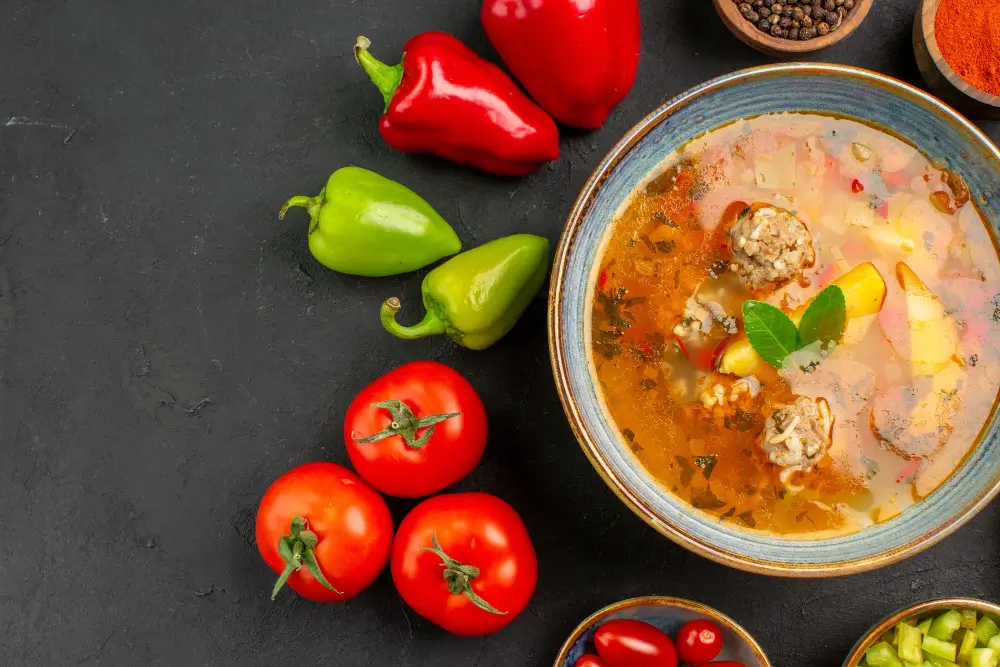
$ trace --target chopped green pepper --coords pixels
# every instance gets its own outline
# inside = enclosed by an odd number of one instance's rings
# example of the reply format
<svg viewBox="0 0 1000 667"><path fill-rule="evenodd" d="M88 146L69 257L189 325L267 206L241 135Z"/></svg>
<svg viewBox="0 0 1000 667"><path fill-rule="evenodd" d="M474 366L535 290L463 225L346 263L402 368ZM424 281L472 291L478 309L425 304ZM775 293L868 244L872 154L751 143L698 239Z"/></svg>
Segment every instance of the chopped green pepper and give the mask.
<svg viewBox="0 0 1000 667"><path fill-rule="evenodd" d="M422 285L423 302L428 312L419 323L406 327L396 322L395 316L400 307L399 299L393 298L383 303L380 315L383 326L390 333L401 339L415 339L433 335L444 334L460 345L475 350L485 349L495 343L511 329L544 283L549 265L549 244L546 238L525 234L520 234L494 240L450 259L427 274Z"/></svg>
<svg viewBox="0 0 1000 667"><path fill-rule="evenodd" d="M959 643L959 647L956 660L957 664L961 667L966 667L973 649L977 648L977 638L973 630L963 629Z"/></svg>
<svg viewBox="0 0 1000 667"><path fill-rule="evenodd" d="M876 644L867 649L865 655L867 663L871 667L903 667L903 663L899 658L896 652L888 642L883 641Z"/></svg>
<svg viewBox="0 0 1000 667"><path fill-rule="evenodd" d="M932 636L928 635L923 637L922 648L925 652L952 662L954 662L957 652L957 646L953 643L937 639Z"/></svg>
<svg viewBox="0 0 1000 667"><path fill-rule="evenodd" d="M904 622L897 625L897 634L898 644L897 649L899 657L905 662L921 664L924 659L921 644L923 636L919 629Z"/></svg>
<svg viewBox="0 0 1000 667"><path fill-rule="evenodd" d="M975 610L967 609L961 611L962 617L961 626L962 628L973 629L977 626L977 613Z"/></svg>
<svg viewBox="0 0 1000 667"><path fill-rule="evenodd" d="M330 176L325 187L316 197L294 196L278 212L282 220L290 207L305 207L310 215L308 238L309 250L322 265L339 272L364 276L389 276L417 270L461 250L461 243L454 231L427 202L410 189L369 170L352 166L339 169Z"/></svg>
<svg viewBox="0 0 1000 667"><path fill-rule="evenodd" d="M930 629L933 621L933 617L929 617L917 624L917 627L924 635L929 634Z"/></svg>
<svg viewBox="0 0 1000 667"><path fill-rule="evenodd" d="M992 636L987 643L987 647L994 650L1000 654L1000 634Z"/></svg>
<svg viewBox="0 0 1000 667"><path fill-rule="evenodd" d="M986 646L992 638L1000 634L1000 627L989 617L984 615L979 621L975 629L975 633L980 644Z"/></svg>
<svg viewBox="0 0 1000 667"><path fill-rule="evenodd" d="M950 610L934 618L929 633L930 637L943 641L950 641L955 633L961 625L962 616L960 612L956 610Z"/></svg>
<svg viewBox="0 0 1000 667"><path fill-rule="evenodd" d="M972 651L969 661L969 667L998 667L998 655L993 649L987 648L977 648Z"/></svg>

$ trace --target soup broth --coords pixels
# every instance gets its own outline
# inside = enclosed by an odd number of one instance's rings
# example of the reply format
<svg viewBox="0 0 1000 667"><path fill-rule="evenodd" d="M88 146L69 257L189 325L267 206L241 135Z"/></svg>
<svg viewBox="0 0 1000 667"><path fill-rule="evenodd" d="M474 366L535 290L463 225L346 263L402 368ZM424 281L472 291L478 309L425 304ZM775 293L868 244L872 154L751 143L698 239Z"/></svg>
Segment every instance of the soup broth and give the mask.
<svg viewBox="0 0 1000 667"><path fill-rule="evenodd" d="M929 495L953 472L974 445L996 401L1000 381L995 337L1000 327L1000 264L992 237L964 183L900 139L857 121L811 114L773 114L729 124L689 142L638 188L607 233L601 262L595 270L590 337L593 364L607 410L638 460L664 487L695 507L742 528L809 539L849 533L890 518ZM846 327L836 347L793 353L778 369L763 361L745 337L742 307L750 298L777 306L797 322L810 300L831 283L840 286L846 300Z"/></svg>

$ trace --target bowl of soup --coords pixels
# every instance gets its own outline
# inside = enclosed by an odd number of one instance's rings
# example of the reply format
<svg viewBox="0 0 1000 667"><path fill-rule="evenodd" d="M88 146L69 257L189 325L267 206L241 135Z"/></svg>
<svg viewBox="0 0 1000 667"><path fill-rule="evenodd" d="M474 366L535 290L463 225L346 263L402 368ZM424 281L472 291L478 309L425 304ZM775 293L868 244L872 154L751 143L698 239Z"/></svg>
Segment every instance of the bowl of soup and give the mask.
<svg viewBox="0 0 1000 667"><path fill-rule="evenodd" d="M1000 484L1000 446L996 416L1000 365L1000 272L995 231L1000 220L1000 152L975 126L925 92L880 74L839 65L794 63L760 67L727 75L682 94L645 118L605 157L582 191L570 215L556 255L549 304L550 351L558 390L572 429L598 472L620 499L655 529L687 548L725 564L761 573L791 576L826 576L872 569L901 559L947 536L994 498Z"/></svg>

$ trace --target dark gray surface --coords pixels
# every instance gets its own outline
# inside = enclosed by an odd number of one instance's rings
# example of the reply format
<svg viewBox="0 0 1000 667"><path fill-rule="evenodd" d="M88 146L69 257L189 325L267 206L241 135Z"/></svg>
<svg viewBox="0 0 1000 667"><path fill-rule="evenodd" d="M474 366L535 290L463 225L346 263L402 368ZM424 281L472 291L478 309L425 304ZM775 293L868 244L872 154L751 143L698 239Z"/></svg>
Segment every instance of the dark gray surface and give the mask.
<svg viewBox="0 0 1000 667"><path fill-rule="evenodd" d="M606 603L652 592L690 597L730 613L757 636L778 666L835 667L865 627L900 605L944 594L1000 599L997 505L942 544L902 564L870 574L825 581L775 580L731 570L692 555L657 535L617 501L585 460L567 426L549 372L543 302L533 306L513 333L486 353L466 352L441 339L402 343L381 331L376 311L382 298L399 293L414 306L421 274L382 280L357 279L325 271L307 254L304 214L280 224L274 214L287 195L316 193L331 170L354 162L416 188L452 222L467 247L513 232L539 232L555 243L571 203L595 163L630 126L665 99L714 75L768 61L731 38L706 0L643 1L644 48L638 85L601 131L564 133L561 161L522 180L495 178L431 159L401 156L384 145L376 130L380 101L349 55L356 33L371 36L376 54L393 62L407 36L430 28L451 31L487 57L495 57L478 23L478 3L471 0L200 0L5 0L0 6L0 529L0 665L272 665L285 663L339 665L547 665L576 622ZM521 510L540 556L540 583L529 610L504 631L485 640L452 638L404 607L386 572L368 592L343 605L317 606L288 593L272 604L265 595L274 579L251 543L255 505L269 482L293 465L322 458L346 463L340 431L347 402L365 383L398 364L422 357L456 366L482 392L492 422L484 463L458 488L494 492ZM864 66L916 81L909 36L915 0L880 0L862 29L821 59ZM390 501L397 522L412 503ZM985 129L1000 139L1000 124Z"/></svg>

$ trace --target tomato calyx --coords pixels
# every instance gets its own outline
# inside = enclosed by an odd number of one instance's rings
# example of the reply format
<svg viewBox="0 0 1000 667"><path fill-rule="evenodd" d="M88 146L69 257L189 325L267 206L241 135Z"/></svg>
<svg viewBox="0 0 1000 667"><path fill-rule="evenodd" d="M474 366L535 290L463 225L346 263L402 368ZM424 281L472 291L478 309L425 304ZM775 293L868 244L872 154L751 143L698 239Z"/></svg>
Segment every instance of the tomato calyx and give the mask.
<svg viewBox="0 0 1000 667"><path fill-rule="evenodd" d="M274 600L279 592L293 572L298 571L304 566L321 585L338 594L342 593L327 581L320 568L314 554L313 549L319 542L319 538L315 532L308 530L308 522L302 517L293 517L290 534L280 537L278 544L278 551L286 564L272 591L271 600Z"/></svg>
<svg viewBox="0 0 1000 667"><path fill-rule="evenodd" d="M370 404L374 408L388 409L393 420L386 428L376 433L360 439L355 438L355 442L362 444L369 444L396 435L402 436L408 448L419 449L426 445L433 434L437 424L460 415L461 412L432 414L418 419L406 404L398 400L388 400ZM421 429L426 429L418 439L415 432Z"/></svg>
<svg viewBox="0 0 1000 667"><path fill-rule="evenodd" d="M480 569L471 565L464 565L448 556L441 548L436 535L436 530L432 534L432 547L424 547L419 551L427 551L436 554L442 559L443 577L448 584L449 592L453 594L461 594L468 598L473 604L487 612L498 615L507 615L507 611L499 611L478 595L471 587L471 580L479 576Z"/></svg>

